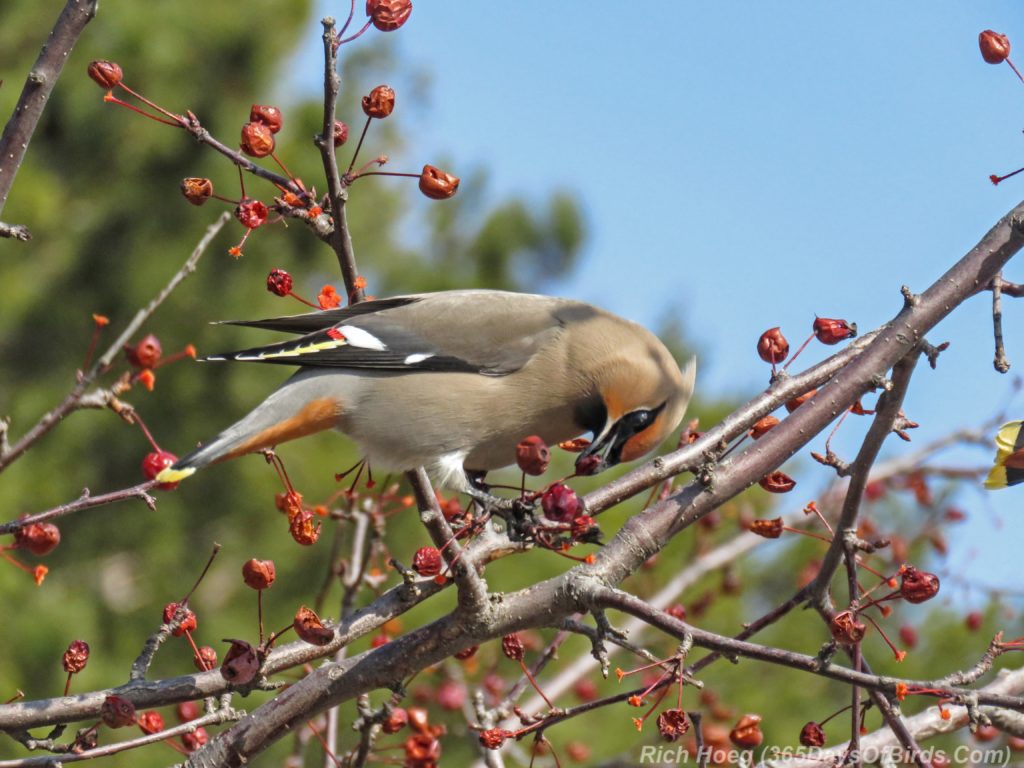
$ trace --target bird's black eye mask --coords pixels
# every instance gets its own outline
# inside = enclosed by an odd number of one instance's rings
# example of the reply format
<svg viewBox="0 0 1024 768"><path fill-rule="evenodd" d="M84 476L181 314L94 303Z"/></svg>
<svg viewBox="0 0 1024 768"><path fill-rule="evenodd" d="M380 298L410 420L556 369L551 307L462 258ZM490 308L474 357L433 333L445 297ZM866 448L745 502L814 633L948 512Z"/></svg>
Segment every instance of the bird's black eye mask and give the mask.
<svg viewBox="0 0 1024 768"><path fill-rule="evenodd" d="M594 440L577 460L577 466L582 459L596 454L601 460L595 472L605 468L620 463L623 448L630 439L653 424L666 405L665 401L654 409L640 409L627 413L616 422L607 433L599 438L604 428L608 413L602 401L600 407L602 419L599 425L591 426L581 423L586 428L591 430L595 436ZM593 412L584 414L585 416L594 417L598 416L596 407Z"/></svg>
<svg viewBox="0 0 1024 768"><path fill-rule="evenodd" d="M621 454L623 447L629 439L643 431L653 424L666 405L666 401L653 409L641 409L629 412L622 417L613 428L608 437L612 442L606 454L606 464L611 465L618 464L621 460Z"/></svg>

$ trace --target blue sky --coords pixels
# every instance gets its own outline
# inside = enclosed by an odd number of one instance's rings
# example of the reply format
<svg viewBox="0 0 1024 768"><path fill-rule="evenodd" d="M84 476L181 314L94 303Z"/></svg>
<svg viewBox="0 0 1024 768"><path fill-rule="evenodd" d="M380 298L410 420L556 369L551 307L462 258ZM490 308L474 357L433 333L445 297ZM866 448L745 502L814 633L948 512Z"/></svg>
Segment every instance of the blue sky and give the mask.
<svg viewBox="0 0 1024 768"><path fill-rule="evenodd" d="M489 195L541 195L558 188L574 191L584 204L590 235L580 270L554 291L592 301L655 328L667 314L677 315L702 353L698 390L708 396L750 397L767 383L767 370L753 352L760 331L779 324L795 346L808 334L814 314L848 318L867 331L899 311L902 283L921 291L976 242L1003 213L1024 197L1024 176L993 188L987 175L1024 165L1024 87L1006 66L985 65L977 50L977 33L989 27L1020 40L1024 64L1024 18L1015 2L816 3L672 3L428 2L420 0L395 41L411 63L433 74L431 104L422 114L395 115L416 137L404 166L439 156L490 170ZM1024 372L1024 307L1010 300L1004 309L1011 377L993 372L989 298L983 295L958 311L931 335L932 342L952 341L937 371L920 368L906 405L908 415L923 425L913 436L917 444L989 417L1007 398L1013 372ZM949 566L987 583L1016 584L1019 541L1024 541L1024 491L1018 488L996 494L964 493L959 502L973 514L970 525L953 530ZM314 24L297 62L310 88L319 88L320 24ZM989 459L988 449L957 452L947 460L978 466ZM847 424L836 444L851 453L864 426ZM1011 265L1006 277L1024 282L1024 267ZM825 481L821 473L805 473L807 489ZM318 14L344 15L336 0ZM824 354L812 348L808 364Z"/></svg>

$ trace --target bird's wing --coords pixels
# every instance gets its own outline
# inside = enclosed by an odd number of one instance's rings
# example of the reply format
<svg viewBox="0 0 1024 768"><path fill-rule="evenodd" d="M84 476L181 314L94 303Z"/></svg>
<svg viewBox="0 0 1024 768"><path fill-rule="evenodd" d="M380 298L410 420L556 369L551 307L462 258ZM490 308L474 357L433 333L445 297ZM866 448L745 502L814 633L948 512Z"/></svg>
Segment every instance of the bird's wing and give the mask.
<svg viewBox="0 0 1024 768"><path fill-rule="evenodd" d="M326 310L296 315L254 320L237 320L219 321L215 324L237 325L298 334L308 334L340 324L349 319L357 316L384 311L409 304L417 300L417 296L403 296L362 302L342 308Z"/></svg>
<svg viewBox="0 0 1024 768"><path fill-rule="evenodd" d="M356 313L355 308L248 323L257 327L296 331L316 319L329 322L299 339L205 358L209 360L229 360L384 371L457 371L499 376L519 370L564 325L564 308L587 307L547 297L491 291L455 291L367 302L381 306Z"/></svg>

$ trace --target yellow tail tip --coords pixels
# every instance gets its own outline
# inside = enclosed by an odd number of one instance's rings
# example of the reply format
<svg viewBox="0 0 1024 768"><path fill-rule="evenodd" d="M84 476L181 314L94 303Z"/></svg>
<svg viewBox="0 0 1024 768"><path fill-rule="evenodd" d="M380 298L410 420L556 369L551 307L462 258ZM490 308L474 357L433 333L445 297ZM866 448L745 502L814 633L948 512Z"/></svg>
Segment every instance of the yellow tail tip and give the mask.
<svg viewBox="0 0 1024 768"><path fill-rule="evenodd" d="M154 479L160 483L177 483L189 477L196 472L196 468L192 467L177 470L169 467L162 470Z"/></svg>

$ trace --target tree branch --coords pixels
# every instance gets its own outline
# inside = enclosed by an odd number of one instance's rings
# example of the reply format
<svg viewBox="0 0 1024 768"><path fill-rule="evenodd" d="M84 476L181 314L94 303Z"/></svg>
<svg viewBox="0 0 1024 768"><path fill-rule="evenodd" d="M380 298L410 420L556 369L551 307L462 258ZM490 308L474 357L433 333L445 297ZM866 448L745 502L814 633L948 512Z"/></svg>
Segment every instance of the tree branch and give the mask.
<svg viewBox="0 0 1024 768"><path fill-rule="evenodd" d="M0 212L2 212L14 181L47 102L71 51L87 24L94 18L99 0L68 0L28 76L13 114L0 137ZM16 225L8 230L14 232L19 229ZM26 235L28 230L21 229ZM24 240L28 237L17 237Z"/></svg>

